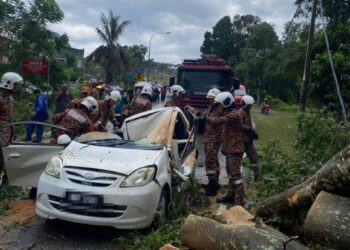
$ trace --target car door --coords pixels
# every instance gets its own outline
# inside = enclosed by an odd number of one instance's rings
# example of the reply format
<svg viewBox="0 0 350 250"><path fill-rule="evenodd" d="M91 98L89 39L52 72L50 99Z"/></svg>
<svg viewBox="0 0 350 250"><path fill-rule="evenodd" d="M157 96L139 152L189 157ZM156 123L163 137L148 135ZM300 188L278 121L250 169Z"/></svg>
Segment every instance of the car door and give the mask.
<svg viewBox="0 0 350 250"><path fill-rule="evenodd" d="M56 155L62 151L66 145L49 144L49 138L51 130L55 126L48 124L44 124L44 138L42 143L25 142L17 138L23 137L23 129L16 129L17 126L22 126L29 123L27 122L21 122L19 123L15 123L7 124L13 126L14 136L15 139L8 143L2 136L0 140L1 143L5 169L8 177L9 185L14 186L22 186L37 187L39 177L45 168L47 163L52 156Z"/></svg>
<svg viewBox="0 0 350 250"><path fill-rule="evenodd" d="M196 128L194 127L189 131L189 123L188 121L182 112L178 112L177 115L176 120L174 124L172 143L172 152L173 156L180 167L180 170L185 176L194 175L195 166L196 158L197 154L195 146L195 142Z"/></svg>

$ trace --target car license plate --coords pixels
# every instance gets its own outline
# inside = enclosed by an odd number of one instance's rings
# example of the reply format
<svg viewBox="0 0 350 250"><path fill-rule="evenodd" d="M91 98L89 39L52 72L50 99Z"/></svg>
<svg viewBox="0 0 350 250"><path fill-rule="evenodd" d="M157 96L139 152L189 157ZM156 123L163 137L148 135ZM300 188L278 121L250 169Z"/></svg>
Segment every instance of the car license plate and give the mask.
<svg viewBox="0 0 350 250"><path fill-rule="evenodd" d="M67 192L66 195L66 199L68 203L78 204L87 205L94 205L103 204L103 196L86 193L76 192Z"/></svg>

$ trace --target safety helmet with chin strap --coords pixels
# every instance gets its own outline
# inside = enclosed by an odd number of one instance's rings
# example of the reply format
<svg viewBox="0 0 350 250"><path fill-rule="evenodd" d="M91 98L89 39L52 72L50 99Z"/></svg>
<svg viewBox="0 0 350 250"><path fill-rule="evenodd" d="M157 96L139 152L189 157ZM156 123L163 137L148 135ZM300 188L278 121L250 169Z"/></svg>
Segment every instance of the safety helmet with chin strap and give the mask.
<svg viewBox="0 0 350 250"><path fill-rule="evenodd" d="M23 78L18 74L13 72L6 72L2 77L0 83L0 88L9 90L13 90L14 87L16 83L21 83L23 82Z"/></svg>
<svg viewBox="0 0 350 250"><path fill-rule="evenodd" d="M234 103L235 99L233 95L229 92L220 92L215 98L215 103L219 103L223 105L224 108L228 108L229 107Z"/></svg>
<svg viewBox="0 0 350 250"><path fill-rule="evenodd" d="M181 93L185 94L183 93L187 93L186 92L182 86L178 85L173 85L170 90L173 96L179 96Z"/></svg>
<svg viewBox="0 0 350 250"><path fill-rule="evenodd" d="M243 96L241 100L241 104L243 107L247 107L249 105L253 105L255 102L254 98L252 96L246 95L244 96Z"/></svg>
<svg viewBox="0 0 350 250"><path fill-rule="evenodd" d="M87 96L89 97L84 98L81 103L81 105L85 106L88 110L91 113L89 114L93 114L97 112L98 110L98 104L95 98L91 96Z"/></svg>
<svg viewBox="0 0 350 250"><path fill-rule="evenodd" d="M106 100L112 100L117 103L120 102L121 96L120 91L116 90L115 90L111 92L110 93L110 94L106 96Z"/></svg>
<svg viewBox="0 0 350 250"><path fill-rule="evenodd" d="M153 90L152 89L150 86L145 86L142 88L141 95L145 94L151 97L152 97Z"/></svg>
<svg viewBox="0 0 350 250"><path fill-rule="evenodd" d="M215 99L216 96L221 92L220 90L216 88L213 88L209 90L207 95L207 99Z"/></svg>

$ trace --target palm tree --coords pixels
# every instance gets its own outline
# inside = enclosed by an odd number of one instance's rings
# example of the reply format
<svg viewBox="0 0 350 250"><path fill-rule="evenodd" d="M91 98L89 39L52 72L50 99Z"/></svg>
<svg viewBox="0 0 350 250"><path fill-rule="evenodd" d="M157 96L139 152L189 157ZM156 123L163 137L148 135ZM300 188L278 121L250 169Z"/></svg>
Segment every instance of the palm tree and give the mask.
<svg viewBox="0 0 350 250"><path fill-rule="evenodd" d="M120 75L128 68L130 60L127 51L117 42L120 36L124 30L127 25L130 24L130 21L124 21L119 23L120 16L115 16L111 10L109 13L109 17L107 18L104 13L101 13L102 28L96 28L96 31L102 40L104 44L101 45L96 49L87 57L87 61L92 61L100 65L104 69L105 73L105 79L107 83L112 82L112 77L114 73Z"/></svg>

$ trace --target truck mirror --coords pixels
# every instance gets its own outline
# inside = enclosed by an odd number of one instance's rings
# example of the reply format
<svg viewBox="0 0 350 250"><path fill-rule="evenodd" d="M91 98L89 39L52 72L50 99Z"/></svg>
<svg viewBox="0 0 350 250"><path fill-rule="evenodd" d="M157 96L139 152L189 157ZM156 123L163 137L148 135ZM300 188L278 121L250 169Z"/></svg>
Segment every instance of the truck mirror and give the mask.
<svg viewBox="0 0 350 250"><path fill-rule="evenodd" d="M175 77L173 76L169 78L169 86L173 86L175 83Z"/></svg>

